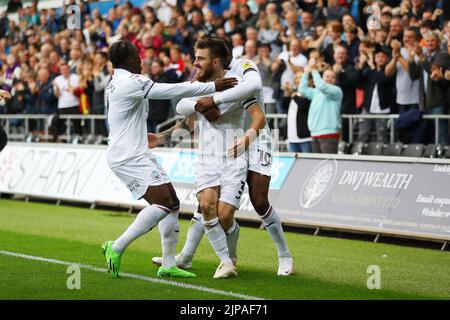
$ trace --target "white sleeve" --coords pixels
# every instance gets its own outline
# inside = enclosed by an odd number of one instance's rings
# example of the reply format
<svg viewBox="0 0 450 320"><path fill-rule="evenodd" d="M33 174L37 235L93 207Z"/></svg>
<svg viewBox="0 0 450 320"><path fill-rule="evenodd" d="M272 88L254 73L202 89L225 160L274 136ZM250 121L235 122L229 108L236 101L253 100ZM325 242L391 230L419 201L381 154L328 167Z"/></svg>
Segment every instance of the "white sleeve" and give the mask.
<svg viewBox="0 0 450 320"><path fill-rule="evenodd" d="M172 84L164 83L157 83L153 82L148 88L144 98L151 99L162 99L181 98L186 97L199 96L211 94L215 92L215 86L214 82L206 82L208 83L196 82L193 83L189 82L185 82Z"/></svg>
<svg viewBox="0 0 450 320"><path fill-rule="evenodd" d="M240 101L256 96L258 91L262 89L262 82L261 77L255 66L253 62L251 64L244 62L241 63L244 64L242 73L242 77L243 81L240 81L235 87L226 90L222 92L215 93L213 97L215 103L218 105L222 103L227 103L231 102Z"/></svg>
<svg viewBox="0 0 450 320"><path fill-rule="evenodd" d="M176 108L177 113L181 114L182 115L188 116L196 112L195 110L196 100L192 98L184 98L180 100L177 105Z"/></svg>
<svg viewBox="0 0 450 320"><path fill-rule="evenodd" d="M139 99L148 99L161 100L206 95L211 94L215 92L215 86L214 82L209 82L205 83L199 82L190 83L192 82L174 83L157 83L142 75L137 74L133 74L130 81L127 82L127 94L132 97Z"/></svg>

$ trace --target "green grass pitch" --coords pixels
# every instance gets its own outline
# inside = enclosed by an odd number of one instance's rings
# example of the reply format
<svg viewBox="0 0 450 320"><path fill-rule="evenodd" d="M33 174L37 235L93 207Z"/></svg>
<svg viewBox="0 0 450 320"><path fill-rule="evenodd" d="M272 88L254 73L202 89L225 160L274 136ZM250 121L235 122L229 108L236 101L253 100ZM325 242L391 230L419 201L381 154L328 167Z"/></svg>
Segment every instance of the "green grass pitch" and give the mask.
<svg viewBox="0 0 450 320"><path fill-rule="evenodd" d="M4 254L10 252L103 268L105 264L100 246L103 241L114 239L134 220L134 215L103 210L92 210L75 207L0 199L0 293L0 299L239 299L239 296L224 296L223 291L267 299L450 299L450 252L383 244L377 244L365 241L320 237L287 232L286 237L295 260L296 274L286 278L277 276L277 259L275 246L265 230L242 227L238 247L238 278L216 280L212 278L218 261L207 239L203 239L195 258L192 271L198 275L195 279L174 280L194 286L184 288L165 282L160 283L131 278L112 279L105 273L81 268L81 289L68 290L67 285L67 265L27 259ZM155 229L132 244L124 255L122 261L122 272L143 276L156 279L157 267L151 264L151 256L160 255L160 243L159 232ZM367 285L367 268L372 265L379 266L381 273L381 290L368 290ZM188 226L188 220L182 220L178 250L182 248ZM221 291L207 292L195 288L207 288Z"/></svg>

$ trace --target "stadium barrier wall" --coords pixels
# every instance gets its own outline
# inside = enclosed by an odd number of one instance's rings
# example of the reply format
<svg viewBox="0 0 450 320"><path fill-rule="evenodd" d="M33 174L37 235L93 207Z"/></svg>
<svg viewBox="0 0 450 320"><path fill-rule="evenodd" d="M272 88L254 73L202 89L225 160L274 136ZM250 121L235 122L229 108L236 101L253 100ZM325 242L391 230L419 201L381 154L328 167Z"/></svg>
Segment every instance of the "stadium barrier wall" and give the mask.
<svg viewBox="0 0 450 320"><path fill-rule="evenodd" d="M450 240L450 196L447 189L450 184L450 160L441 159L305 154L280 153L274 156L269 197L284 223L293 225L413 237L446 241ZM106 161L106 146L100 146L36 143L10 143L0 154L0 192L10 194L58 200L65 200L132 208L139 208L147 205L144 200L133 199L129 191L108 168ZM181 212L192 213L197 207L194 183L196 153L189 149L156 148L153 152L171 178L181 202ZM236 218L252 221L260 221L250 202L247 187L242 197L241 207L236 214Z"/></svg>

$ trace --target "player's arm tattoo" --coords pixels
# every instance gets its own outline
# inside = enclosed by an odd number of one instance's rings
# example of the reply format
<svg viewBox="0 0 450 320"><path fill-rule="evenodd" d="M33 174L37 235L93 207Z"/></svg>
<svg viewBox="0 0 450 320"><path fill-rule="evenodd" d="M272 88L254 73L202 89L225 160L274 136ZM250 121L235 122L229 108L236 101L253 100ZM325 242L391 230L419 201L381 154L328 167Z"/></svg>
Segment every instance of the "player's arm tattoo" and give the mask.
<svg viewBox="0 0 450 320"><path fill-rule="evenodd" d="M189 117L186 117L181 121L170 128L158 134L159 140L160 138L160 143L163 144L167 143L171 138L173 133L177 130L186 130L190 133L194 133L195 124L194 120L195 118L191 116L187 116Z"/></svg>

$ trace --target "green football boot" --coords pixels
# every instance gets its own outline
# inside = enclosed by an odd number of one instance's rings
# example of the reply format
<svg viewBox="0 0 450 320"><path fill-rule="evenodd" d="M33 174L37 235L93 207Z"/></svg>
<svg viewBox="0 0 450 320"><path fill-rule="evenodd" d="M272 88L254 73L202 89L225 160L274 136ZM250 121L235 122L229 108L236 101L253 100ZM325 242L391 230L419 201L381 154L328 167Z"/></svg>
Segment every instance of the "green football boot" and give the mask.
<svg viewBox="0 0 450 320"><path fill-rule="evenodd" d="M113 241L108 241L103 243L101 247L102 247L103 253L105 255L108 272L114 278L119 278L120 276L121 254L115 252L113 248L112 247Z"/></svg>
<svg viewBox="0 0 450 320"><path fill-rule="evenodd" d="M181 269L175 266L174 266L170 268L163 268L162 266L158 269L157 276L160 277L164 277L183 278L193 278L197 276L195 274Z"/></svg>

